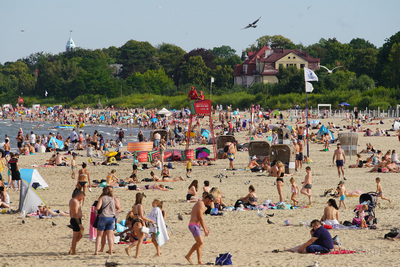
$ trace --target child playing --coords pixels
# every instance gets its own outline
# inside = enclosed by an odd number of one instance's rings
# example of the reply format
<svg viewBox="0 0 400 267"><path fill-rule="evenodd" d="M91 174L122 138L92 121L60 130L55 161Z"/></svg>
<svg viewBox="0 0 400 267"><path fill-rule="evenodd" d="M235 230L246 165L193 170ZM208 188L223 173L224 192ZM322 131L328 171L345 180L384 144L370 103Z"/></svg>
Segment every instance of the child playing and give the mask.
<svg viewBox="0 0 400 267"><path fill-rule="evenodd" d="M306 174L304 182L302 182L303 186L300 192L301 193L307 196L308 196L309 200L309 205L311 205L312 199L311 201L311 197L312 179L311 168L312 167L308 166L306 168Z"/></svg>
<svg viewBox="0 0 400 267"><path fill-rule="evenodd" d="M291 186L291 190L292 194L291 199L293 202L293 206L296 206L298 202L295 198L297 194L298 196L299 191L299 187L295 184L295 179L292 177L290 180Z"/></svg>
<svg viewBox="0 0 400 267"><path fill-rule="evenodd" d="M71 164L71 171L72 169L71 178L74 179L75 179L76 172L75 168L76 170L76 161L77 155L76 153L72 153L73 159L72 157Z"/></svg>
<svg viewBox="0 0 400 267"><path fill-rule="evenodd" d="M367 228L367 225L365 219L365 211L368 210L368 206L369 205L366 204L362 205L361 211L360 209L359 211L359 219L361 222L361 227L363 228Z"/></svg>
<svg viewBox="0 0 400 267"><path fill-rule="evenodd" d="M378 203L378 197L381 197L381 199L386 200L390 202L392 202L388 199L383 197L383 192L382 187L380 183L380 179L378 176L376 179L377 186L376 195L377 193L376 198L376 203Z"/></svg>
<svg viewBox="0 0 400 267"><path fill-rule="evenodd" d="M344 203L346 196L345 194L346 190L344 184L344 182L342 181L340 181L338 186L339 196L340 194L339 208L339 210L341 206L343 203L343 205L345 209L347 208L345 202Z"/></svg>
<svg viewBox="0 0 400 267"><path fill-rule="evenodd" d="M212 188L208 185L210 184L209 181L205 180L207 181L204 181L203 193L204 192L205 192L209 193L211 189Z"/></svg>
<svg viewBox="0 0 400 267"><path fill-rule="evenodd" d="M189 160L186 167L187 172L186 175L187 178L190 178L190 176L189 176L192 172L192 159L189 159Z"/></svg>

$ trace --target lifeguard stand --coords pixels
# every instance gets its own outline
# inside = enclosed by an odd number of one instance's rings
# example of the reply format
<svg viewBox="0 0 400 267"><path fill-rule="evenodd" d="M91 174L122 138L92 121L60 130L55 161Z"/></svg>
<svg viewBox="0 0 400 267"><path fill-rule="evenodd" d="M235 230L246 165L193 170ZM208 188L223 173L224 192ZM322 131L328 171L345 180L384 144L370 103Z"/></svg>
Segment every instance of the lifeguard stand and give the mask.
<svg viewBox="0 0 400 267"><path fill-rule="evenodd" d="M191 113L189 117L189 124L188 131L186 139L186 149L189 149L191 136L192 124L193 119L199 116L209 117L210 130L212 143L213 147L213 151L212 153L214 156L212 159L210 156L210 159L215 160L217 160L217 152L214 132L213 127L212 119L211 106L211 101L212 100L209 99L205 100L194 100L190 101L190 107ZM211 156L211 152L210 155Z"/></svg>

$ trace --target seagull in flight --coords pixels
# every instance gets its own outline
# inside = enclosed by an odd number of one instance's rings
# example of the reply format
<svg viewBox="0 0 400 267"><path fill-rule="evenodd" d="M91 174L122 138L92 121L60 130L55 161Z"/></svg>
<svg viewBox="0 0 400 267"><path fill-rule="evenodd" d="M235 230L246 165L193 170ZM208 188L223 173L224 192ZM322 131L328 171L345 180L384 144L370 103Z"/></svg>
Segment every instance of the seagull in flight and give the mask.
<svg viewBox="0 0 400 267"><path fill-rule="evenodd" d="M335 69L343 67L344 66L338 66L334 68L331 70L324 66L321 65L319 66L327 70L329 74L333 74L332 73Z"/></svg>
<svg viewBox="0 0 400 267"><path fill-rule="evenodd" d="M259 21L261 17L260 18L256 20L252 23L251 23L247 26L242 29L243 31L243 29L247 29L253 27L251 28L255 28L258 26L256 25L258 21Z"/></svg>
<svg viewBox="0 0 400 267"><path fill-rule="evenodd" d="M22 29L19 31L24 32L26 31Z"/></svg>

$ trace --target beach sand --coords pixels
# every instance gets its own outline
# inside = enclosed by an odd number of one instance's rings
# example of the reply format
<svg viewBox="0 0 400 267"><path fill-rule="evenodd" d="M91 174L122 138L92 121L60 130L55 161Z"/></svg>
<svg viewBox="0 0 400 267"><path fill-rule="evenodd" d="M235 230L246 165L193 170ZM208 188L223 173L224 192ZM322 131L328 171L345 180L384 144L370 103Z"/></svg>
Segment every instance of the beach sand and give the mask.
<svg viewBox="0 0 400 267"><path fill-rule="evenodd" d="M258 217L255 211L226 211L223 216L205 216L205 222L210 231L210 236L204 238L203 255L203 262L214 262L219 253L231 252L234 266L308 266L318 261L321 266L353 266L357 265L370 266L378 264L382 266L398 266L399 243L382 239L391 228L399 226L400 212L398 208L399 198L398 189L400 185L399 174L368 173L369 168L349 169L348 165L357 161L354 155L351 160L347 157L345 174L348 179L345 185L347 190L360 190L367 192L376 190L375 178L380 176L385 196L391 199L392 203L380 200L380 206L375 209L379 221L377 230L330 230L332 236L339 235L343 249L362 250L366 252L349 255L307 255L291 253L270 253L275 249L291 248L307 241L310 237L309 232L310 228L299 226L300 221L309 221L321 218L328 198L319 196L328 188L335 188L339 181L336 168L332 163L334 145L329 153L321 151L322 145L310 144L310 156L312 160L313 186L312 190L313 202L310 208L301 208L294 210L269 210L263 212L276 214L270 219L275 224L268 224L266 219ZM225 204L233 205L238 198L246 195L248 191L247 181L254 185L260 204L265 200L279 201L273 177L268 177L263 173L252 173L245 171L226 171L228 160L217 160L213 166L202 167L194 166L192 176L184 182L168 183L175 189L168 192L146 190L143 205L146 213L150 213L152 200L156 198L164 201L164 209L167 215L166 224L174 229L170 239L161 249L163 254L158 258L154 258L155 249L152 244L143 245L139 259L128 258L124 250L128 245L114 245L115 254L111 256L105 253L94 256L94 242L89 241L88 231L91 205L101 194L101 188L94 188L92 192L88 192L83 211L87 218L83 220L85 231L83 239L78 243L76 256L67 255L71 244L72 232L68 227L69 218L26 218L23 225L17 214L0 214L1 236L1 244L0 263L4 266L103 266L106 260L116 262L124 266L135 264L143 266L185 266L187 262L184 257L195 241L187 228L190 217L183 213L190 211L194 203L184 203L188 184L197 178L201 189L204 180L209 180L211 187L219 187L223 192ZM38 171L49 185L49 189L37 191L52 209L68 211L68 204L77 181L70 178L71 171L69 167L44 168L39 166ZM115 168L117 177L126 179L131 173L132 160L123 160L119 166L88 166L92 179L105 179L108 171ZM395 149L400 146L397 137L364 137L359 133L359 151L369 142L385 153L388 149ZM124 219L134 202L136 191L129 191L125 189L114 189L115 195L119 198L122 210L119 219ZM43 165L50 156L50 153L19 157L21 168L31 168L32 164ZM355 216L353 210L359 201L358 197L346 198L347 210L340 209L340 220L351 220ZM245 168L249 162L248 152L238 152L235 162L235 168ZM186 164L173 163L176 169L170 171L173 177L185 175ZM290 203L290 179L286 177L283 189L286 202ZM305 167L294 175L296 182L300 188L305 175ZM13 207L18 206L19 192L9 191ZM300 194L297 198L302 206L308 203L307 197ZM87 162L86 151L81 152L82 157L78 157L77 163ZM149 171L139 171L139 178L149 178ZM340 119L328 119L341 127L345 122ZM213 176L220 173L229 176L221 181ZM391 129L391 123L387 119L384 125L379 125L384 129ZM246 133L239 133L238 138L243 143ZM291 226L285 226L284 220L291 220ZM183 214L183 221L178 220L177 213ZM197 263L196 255L191 258ZM325 124L329 120L320 120ZM52 221L58 225L52 227ZM364 161L368 154L363 154Z"/></svg>

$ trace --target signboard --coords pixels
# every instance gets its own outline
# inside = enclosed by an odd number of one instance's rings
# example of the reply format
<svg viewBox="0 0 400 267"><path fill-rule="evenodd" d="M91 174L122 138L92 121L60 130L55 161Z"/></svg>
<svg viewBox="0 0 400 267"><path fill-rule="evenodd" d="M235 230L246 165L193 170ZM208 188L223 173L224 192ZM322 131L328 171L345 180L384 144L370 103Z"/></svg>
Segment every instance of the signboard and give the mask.
<svg viewBox="0 0 400 267"><path fill-rule="evenodd" d="M210 115L211 113L211 100L207 99L208 100L203 100L191 101L191 113L194 114L199 114Z"/></svg>

